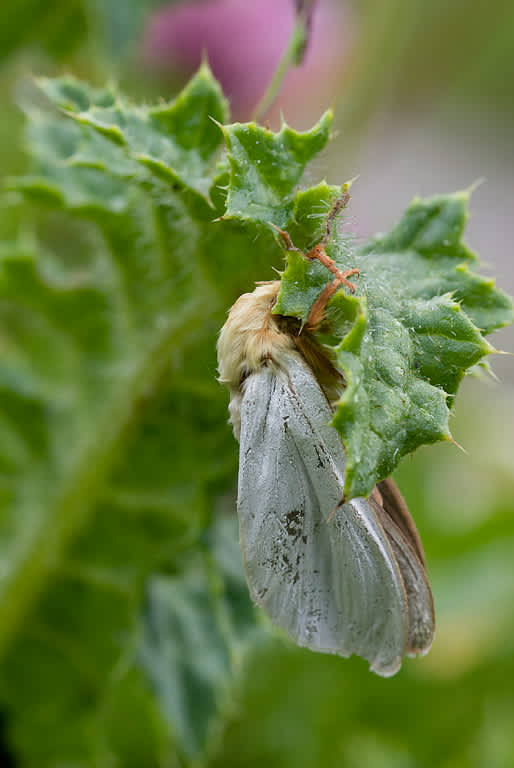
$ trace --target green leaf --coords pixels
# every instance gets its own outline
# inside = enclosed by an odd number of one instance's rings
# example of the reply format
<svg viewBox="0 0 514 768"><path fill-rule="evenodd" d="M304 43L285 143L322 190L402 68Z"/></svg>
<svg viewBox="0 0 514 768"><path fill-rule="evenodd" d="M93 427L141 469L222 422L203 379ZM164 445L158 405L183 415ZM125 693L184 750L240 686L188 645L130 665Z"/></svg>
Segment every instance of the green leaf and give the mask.
<svg viewBox="0 0 514 768"><path fill-rule="evenodd" d="M469 267L477 258L462 242L469 192L414 201L391 234L374 238L360 247L333 232L325 249L342 270L359 268L356 296L349 295L347 288L340 289L330 302L319 342L328 344L344 376L345 386L332 422L341 435L347 455L345 498L369 495L376 482L390 475L404 455L427 443L452 439L449 427L450 407L462 377L493 350L483 335L513 321L512 301L494 287L494 282L470 271ZM323 183L305 190L297 190L306 164L328 139L328 113L312 131L297 135L285 127L277 134L250 124L229 126L224 130L231 167L225 217L256 227L258 234L271 225L288 232L296 248L306 252L323 239L328 213L338 197L350 187L347 183L340 189ZM318 260L307 259L299 250L290 250L273 312L307 322L311 308L332 276ZM295 138L289 145L284 141L284 133ZM282 169L279 154L287 164L288 170Z"/></svg>
<svg viewBox="0 0 514 768"><path fill-rule="evenodd" d="M96 107L101 108L113 108L119 95L112 83L98 89L70 75L69 75L56 78L48 78L42 77L37 79L36 83L41 90L53 104L62 109L72 112L85 112Z"/></svg>
<svg viewBox="0 0 514 768"><path fill-rule="evenodd" d="M274 224L279 227L285 227L290 221L293 214L296 187L302 177L306 166L327 143L333 114L327 111L316 126L307 132L299 133L284 124L279 132L275 133L253 123L245 124L237 123L223 128L231 169L231 173L225 217L240 220Z"/></svg>
<svg viewBox="0 0 514 768"><path fill-rule="evenodd" d="M242 639L248 640L248 633L255 634L255 608L248 594L237 537L237 519L221 517L210 533L214 560L204 554L189 562L186 571L179 577L156 577L149 582L141 657L141 662L152 683L163 712L189 760L204 756L216 721L227 707L226 699L241 662L241 654L233 653ZM234 601L234 592L239 593L240 599Z"/></svg>
<svg viewBox="0 0 514 768"><path fill-rule="evenodd" d="M391 474L403 456L421 445L451 438L448 420L453 397L464 374L493 350L482 334L512 322L512 303L491 281L471 272L468 265L477 259L461 241L467 214L468 192L413 202L391 234L373 239L360 247L353 247L339 237L326 249L342 269L358 267L357 296L351 296L342 288L329 303L327 317L334 354L345 379L345 389L337 406L333 423L341 435L347 454L345 497L368 496L375 483ZM328 281L328 273L319 262L310 262L297 252L288 252L288 264L274 312L307 320L311 306Z"/></svg>
<svg viewBox="0 0 514 768"><path fill-rule="evenodd" d="M133 224L123 238L112 236L109 249L97 238L95 260L88 268L58 271L48 258L38 259L19 251L3 257L0 309L5 330L1 371L3 570L0 604L4 654L7 651L0 669L1 697L10 714L12 742L21 756L37 765L82 757L87 765L100 759L107 747L102 746L103 702L112 694L118 665L129 662L137 631L136 619L147 573L171 562L192 541L205 513L205 492L200 475L186 482L184 462L193 460L191 444L181 450L173 438L174 429L187 431L183 396L175 392L170 380L170 358L190 329L195 307L191 271L185 271L179 259L191 256L187 249L168 252L168 261L151 237L166 234L161 222L154 234L142 223L145 210L139 200L140 219L119 219L118 228ZM133 259L128 246L133 236L146 241L146 264ZM156 432L155 424L170 422L167 433ZM65 713L73 725L64 730L59 726ZM145 403L149 391L154 392L151 411ZM145 216L148 228L157 228L157 221ZM151 455L161 460L147 472ZM174 280L166 277L166 269L173 269ZM201 459L201 450L194 450L195 459Z"/></svg>
<svg viewBox="0 0 514 768"><path fill-rule="evenodd" d="M151 734L146 741L133 735L134 750L146 753L138 764L153 765L184 750L180 728L170 727L142 677L128 673L138 657L142 606L147 579L160 571L181 574L186 553L196 556L215 496L233 485L237 449L226 424L226 398L215 378L215 338L238 281L246 283L251 245L239 234L211 224L213 212L199 187L209 190L217 176L215 138L222 135L208 114L218 88L204 70L170 107L136 109L116 95L116 111L122 142L92 120L78 120L69 111L75 104L104 116L112 90L94 90L68 79L46 84L45 89L68 105L64 114L33 112L29 138L33 161L32 174L9 183L30 202L26 227L17 239L0 247L0 314L2 321L0 380L0 472L2 511L0 609L0 702L6 714L8 739L22 765L107 765L114 749L127 754L129 741L120 744L119 722L137 711ZM150 147L167 172L156 174L139 156ZM191 147L179 123L189 115L193 121ZM255 278L270 258L267 250L255 266ZM227 253L232 282L218 279L228 274L222 257ZM234 648L242 642L234 630Z"/></svg>
<svg viewBox="0 0 514 768"><path fill-rule="evenodd" d="M148 587L148 605L142 662L155 686L156 694L164 712L168 713L170 729L174 730L189 759L198 755L208 738L208 731L212 713L217 711L220 705L218 699L230 673L230 662L229 651L222 632L218 624L206 574L200 569L182 579L159 577L152 579Z"/></svg>
<svg viewBox="0 0 514 768"><path fill-rule="evenodd" d="M86 147L78 147L79 153L75 163L97 165L101 162L96 151L100 143L91 144L91 136L96 132L123 149L123 154L169 184L176 184L207 201L212 180L211 174L215 167L221 138L219 129L215 123L226 121L227 107L219 86L212 76L207 66L203 65L184 90L173 102L155 107L137 107L129 103L112 89L92 89L69 77L56 80L40 79L40 86L50 100L57 106L68 111L79 124L95 130L84 134ZM126 161L120 170L114 164L108 169L114 174L122 174ZM104 149L103 155L113 159L109 149ZM127 171L135 170L129 166Z"/></svg>

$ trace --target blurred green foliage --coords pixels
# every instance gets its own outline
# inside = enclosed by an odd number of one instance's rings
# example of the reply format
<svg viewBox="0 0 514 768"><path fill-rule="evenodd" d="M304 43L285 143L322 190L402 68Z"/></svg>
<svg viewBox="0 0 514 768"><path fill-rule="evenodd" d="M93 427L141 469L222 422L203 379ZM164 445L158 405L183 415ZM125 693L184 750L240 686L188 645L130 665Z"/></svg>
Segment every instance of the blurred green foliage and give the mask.
<svg viewBox="0 0 514 768"><path fill-rule="evenodd" d="M0 289L3 327L2 410L3 579L0 588L0 644L5 654L0 669L0 696L7 718L8 738L23 765L106 764L118 757L121 722L150 721L156 741L145 733L130 736L149 748L159 766L177 751L190 757L204 751L208 724L218 707L217 688L228 680L241 623L254 620L252 607L233 617L223 598L241 578L239 559L234 577L226 547L216 561L217 519L209 527L218 490L233 487L236 448L225 424L226 400L215 378L215 338L229 299L222 291L238 291L250 244L242 232L214 227L206 193L218 180L216 161L221 132L213 120L226 121L226 108L219 87L203 69L174 103L147 110L132 108L112 89L90 89L69 78L40 82L48 96L71 109L86 110L83 118L63 120L57 113L32 106L29 137L33 158L30 174L7 182L6 206L23 208L24 218L17 236L3 241ZM171 655L166 652L169 625L184 644ZM149 689L151 680L164 701L161 711ZM263 241L261 269L271 258ZM163 728L166 711L174 727ZM148 625L142 612L147 595ZM196 647L198 658L185 656Z"/></svg>
<svg viewBox="0 0 514 768"><path fill-rule="evenodd" d="M514 468L512 457L514 394L491 383L467 382L451 431L469 453L467 457L448 445L429 448L404 461L397 477L423 536L439 621L434 647L425 660L407 661L397 677L385 681L370 674L363 660L322 657L292 647L268 628L249 601L234 536L234 483L238 450L225 423L227 399L217 384L213 341L230 302L257 279L272 278L271 265L281 260L271 237L250 250L235 225L221 260L214 242L202 240L203 191L187 184L188 157L178 196L171 192L164 206L155 205L157 190L169 182L151 162L143 163L128 191L123 180L135 170L122 152L108 193L110 214L99 216L96 197L104 157L100 140L95 146L80 146L86 155L59 204L74 216L39 205L51 186L26 185L38 203L23 203L10 181L0 217L5 271L1 292L16 286L30 323L2 303L3 358L25 365L22 385L1 418L1 494L22 516L1 518L2 577L13 560L22 564L19 584L4 580L0 633L8 650L0 669L4 763L23 766L160 767L186 764L220 766L422 768L510 768L514 763L514 570ZM350 107L349 131L356 136L363 119L393 94L409 104L431 89L447 99L481 99L511 110L514 28L511 3L475 4L367 0L357 5L364 19ZM1 9L0 175L5 178L26 168L21 116L13 102L34 103L21 79L29 69L54 74L68 67L100 83L114 72L127 84L131 79L138 26L151 2L5 2ZM40 514L79 455L83 471L51 519ZM88 460L88 434L99 413L107 427L102 449ZM56 138L42 114L32 141L51 149ZM58 427L45 464L38 463L49 420ZM138 390L138 365L151 358L156 375ZM172 317L173 291L188 297L183 317ZM33 269L39 241L44 246L46 273ZM78 132L70 122L64 130L73 152ZM137 246L148 256L139 272L133 254ZM56 318L67 323L66 333L54 334ZM161 259L162 253L176 253L180 264ZM208 171L224 185L223 168ZM79 361L84 349L92 356L86 367ZM71 299L84 309L67 314ZM148 315L148 294L159 297ZM0 382L4 397L14 382ZM164 336L163 358L154 352ZM106 273L106 254L116 255ZM168 644L174 632L183 644Z"/></svg>

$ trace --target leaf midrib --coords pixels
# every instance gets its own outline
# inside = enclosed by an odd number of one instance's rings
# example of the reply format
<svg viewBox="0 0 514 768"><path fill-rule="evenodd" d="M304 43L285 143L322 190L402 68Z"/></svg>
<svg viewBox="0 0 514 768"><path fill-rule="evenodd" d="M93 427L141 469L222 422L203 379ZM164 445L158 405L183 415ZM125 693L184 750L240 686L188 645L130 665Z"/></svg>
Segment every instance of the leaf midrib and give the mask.
<svg viewBox="0 0 514 768"><path fill-rule="evenodd" d="M103 486L103 480L121 452L118 448L136 418L137 410L133 405L148 391L154 391L168 366L171 350L180 344L180 337L190 335L193 320L203 317L202 309L205 305L205 291L198 291L193 299L181 308L180 322L172 323L160 333L135 368L131 380L124 379L105 408L105 417L100 429L96 430L93 444L86 448L76 463L75 469L51 512L43 517L36 532L30 539L25 552L3 584L0 602L0 656L4 654L34 602L43 591L62 553L86 525L95 501Z"/></svg>

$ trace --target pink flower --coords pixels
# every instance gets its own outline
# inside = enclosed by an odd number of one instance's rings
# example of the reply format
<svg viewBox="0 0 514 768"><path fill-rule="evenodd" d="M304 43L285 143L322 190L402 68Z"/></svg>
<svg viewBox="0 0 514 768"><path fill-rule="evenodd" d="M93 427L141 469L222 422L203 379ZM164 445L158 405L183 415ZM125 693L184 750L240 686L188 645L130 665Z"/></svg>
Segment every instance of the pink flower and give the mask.
<svg viewBox="0 0 514 768"><path fill-rule="evenodd" d="M191 73L197 69L205 52L214 74L220 82L230 102L234 119L248 119L262 96L288 43L294 21L294 3L290 0L196 0L162 8L149 17L144 37L144 57L149 67L164 74ZM312 19L311 38L303 64L288 73L281 93L269 118L273 121L281 107L289 121L310 123L333 100L339 89L351 25L348 12L342 12L341 5L329 0L318 0Z"/></svg>

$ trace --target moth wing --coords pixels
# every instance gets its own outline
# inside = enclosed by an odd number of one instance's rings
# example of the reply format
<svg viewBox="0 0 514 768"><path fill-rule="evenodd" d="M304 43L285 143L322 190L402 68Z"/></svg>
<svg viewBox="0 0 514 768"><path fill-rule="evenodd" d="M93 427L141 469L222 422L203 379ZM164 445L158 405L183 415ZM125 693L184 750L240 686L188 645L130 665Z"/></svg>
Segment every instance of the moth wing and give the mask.
<svg viewBox="0 0 514 768"><path fill-rule="evenodd" d="M255 601L300 645L315 650L347 656L355 653L367 659L374 671L385 676L396 673L406 650L408 626L407 598L399 568L389 541L370 503L363 499L356 499L340 507L328 523L328 519L342 498L345 458L340 438L329 424L332 414L328 403L309 368L298 357L290 355L282 369L267 365L246 379L242 399L238 506L241 542L249 587Z"/></svg>
<svg viewBox="0 0 514 768"><path fill-rule="evenodd" d="M382 507L372 499L370 500L377 516L389 540L399 566L407 595L409 619L408 644L407 650L409 654L427 653L430 648L435 630L435 621L433 599L426 569L425 558L421 540L407 506L401 494L391 478L378 484L378 489L382 498Z"/></svg>
<svg viewBox="0 0 514 768"><path fill-rule="evenodd" d="M387 514L401 529L409 543L416 553L421 564L426 568L426 561L421 539L407 505L393 479L390 477L376 484L379 492L382 506Z"/></svg>

